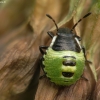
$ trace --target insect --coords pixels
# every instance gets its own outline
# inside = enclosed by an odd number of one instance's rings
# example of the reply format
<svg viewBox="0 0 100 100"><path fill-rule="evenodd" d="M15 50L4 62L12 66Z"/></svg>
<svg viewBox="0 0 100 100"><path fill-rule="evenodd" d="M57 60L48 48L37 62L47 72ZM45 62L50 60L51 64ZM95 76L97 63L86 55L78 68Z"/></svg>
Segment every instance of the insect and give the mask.
<svg viewBox="0 0 100 100"><path fill-rule="evenodd" d="M40 51L42 54L43 55L41 59L42 68L45 74L50 80L52 82L58 85L64 86L68 86L73 84L82 76L84 69L86 60L87 61L85 53L85 48L83 46L82 47L80 42L81 40L81 39L77 34L73 32L73 30L82 19L85 18L91 14L92 13L88 13L73 26L72 29L66 28L58 28L58 27L55 21L50 15L46 14L46 16L50 18L54 23L56 27L57 31L56 35L53 34L53 32L47 31L48 34L52 39L50 46L41 46L39 47Z"/></svg>

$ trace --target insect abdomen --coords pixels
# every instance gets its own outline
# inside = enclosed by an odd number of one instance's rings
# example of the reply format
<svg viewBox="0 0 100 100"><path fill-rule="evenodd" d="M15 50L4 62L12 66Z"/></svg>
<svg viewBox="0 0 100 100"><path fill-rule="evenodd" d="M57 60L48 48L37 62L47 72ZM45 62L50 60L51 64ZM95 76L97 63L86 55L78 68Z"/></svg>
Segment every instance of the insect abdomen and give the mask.
<svg viewBox="0 0 100 100"><path fill-rule="evenodd" d="M49 79L50 77L51 82L54 82L55 84L62 85L70 85L74 83L79 79L83 72L84 68L85 64L84 66L85 62L84 64L85 58L82 56L84 55L82 51L80 53L76 53L73 51L55 51L51 48L48 48L46 55L43 56L44 60L42 63L44 66L44 70L46 73L46 75ZM76 65L74 66L67 66L63 65L63 61L67 61L70 60L68 61L72 60L70 61L74 60L76 61ZM73 75L71 76L67 75L69 76L64 76L63 73L67 74L69 73L73 73ZM67 59L65 56L65 55L69 56ZM76 58L71 57L73 56Z"/></svg>

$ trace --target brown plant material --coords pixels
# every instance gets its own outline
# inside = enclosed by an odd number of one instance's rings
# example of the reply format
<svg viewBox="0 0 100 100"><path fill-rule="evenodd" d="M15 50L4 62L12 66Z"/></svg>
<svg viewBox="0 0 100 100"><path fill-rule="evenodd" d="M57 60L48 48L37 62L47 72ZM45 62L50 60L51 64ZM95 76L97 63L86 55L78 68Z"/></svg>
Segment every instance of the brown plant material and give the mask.
<svg viewBox="0 0 100 100"><path fill-rule="evenodd" d="M99 6L93 6L95 2L91 0L84 1L82 0L47 0L40 0L42 1L36 0L37 1L33 0L28 1L24 0L9 0L7 3L2 6L1 5L0 14L0 100L55 100L99 100L99 81L99 74L99 70L100 62L99 64L100 56L99 57L100 53L100 48L99 50L100 45L96 42L99 41L100 34L99 29L99 11L95 13L95 9L99 8ZM51 40L49 36L45 33L51 29L54 32L56 32L55 27L52 21L45 16L46 13L51 15L56 21L57 22L59 27L67 27L72 28L73 24L74 23L76 23L78 19L83 16L90 10L93 14L80 23L75 29L76 33L82 37L82 43L86 48L86 52L88 60L89 59L94 63L91 65L87 63L86 64L83 75L88 81L84 80L86 79L81 78L74 84L68 87L66 86L67 87L58 86L53 83L52 83L46 78L39 80L40 66L39 60L40 56L39 47L41 45L49 45ZM95 67L97 69L98 81L95 89L96 80L93 73L91 69L91 67ZM43 71L41 69L41 75L43 75ZM74 21L73 23L72 16L74 20ZM53 28L51 27L54 26Z"/></svg>
<svg viewBox="0 0 100 100"><path fill-rule="evenodd" d="M39 76L39 72L37 72L37 76L35 73L37 64L34 64L37 62L39 53L38 48L36 36L35 33L33 36L33 30L29 22L29 17L32 12L34 3L34 0L29 1L21 0L23 1L17 0L12 0L6 3L0 11L0 34L0 75L0 100L26 100L23 98L27 96L26 95L24 96L22 95L29 91L27 88L29 85L31 80L34 75L38 78ZM37 79L33 79L34 80L33 85L33 91L35 91L35 88L38 82L38 80ZM35 42L31 44L32 41L34 41ZM35 65L35 67L32 66ZM32 90L31 88L30 92ZM36 80L36 83L35 81ZM31 97L32 99L32 96Z"/></svg>

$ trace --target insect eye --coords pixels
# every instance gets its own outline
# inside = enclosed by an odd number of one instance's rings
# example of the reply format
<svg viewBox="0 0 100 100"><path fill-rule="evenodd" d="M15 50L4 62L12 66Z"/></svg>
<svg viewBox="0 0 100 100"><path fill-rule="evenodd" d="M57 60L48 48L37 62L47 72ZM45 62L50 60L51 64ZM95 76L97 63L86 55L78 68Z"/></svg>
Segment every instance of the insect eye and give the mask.
<svg viewBox="0 0 100 100"><path fill-rule="evenodd" d="M75 66L76 64L76 62L74 61L63 61L63 65L68 66Z"/></svg>

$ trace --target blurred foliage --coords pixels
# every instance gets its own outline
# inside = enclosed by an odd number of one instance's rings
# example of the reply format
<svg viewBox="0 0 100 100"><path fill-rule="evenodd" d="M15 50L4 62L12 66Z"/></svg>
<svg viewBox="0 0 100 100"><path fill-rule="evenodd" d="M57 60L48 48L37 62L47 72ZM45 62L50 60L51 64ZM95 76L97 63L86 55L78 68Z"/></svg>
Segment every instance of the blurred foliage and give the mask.
<svg viewBox="0 0 100 100"><path fill-rule="evenodd" d="M100 22L100 0L28 0L2 0L0 1L5 1L5 3L0 3L0 100L100 100L100 94L99 96L100 88L100 38L100 28L99 30ZM56 21L57 22L59 27L68 27L71 29L74 24L88 12L89 12L93 13L88 17L81 21L77 26L74 31L75 32L82 38L82 45L85 46L86 50L86 55L89 60L93 62L90 64L86 63L86 64L83 75L85 77L89 80L87 81L81 78L74 84L68 87L64 87L58 86L53 83L52 83L46 78L39 80L39 72L41 76L42 74L43 76L43 71L40 72L40 68L39 57L40 59L39 45L49 45L51 41L50 37L45 33L50 30L55 33L56 33L56 29L52 21L45 16L46 13L50 14Z"/></svg>

